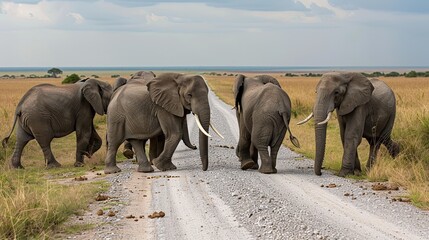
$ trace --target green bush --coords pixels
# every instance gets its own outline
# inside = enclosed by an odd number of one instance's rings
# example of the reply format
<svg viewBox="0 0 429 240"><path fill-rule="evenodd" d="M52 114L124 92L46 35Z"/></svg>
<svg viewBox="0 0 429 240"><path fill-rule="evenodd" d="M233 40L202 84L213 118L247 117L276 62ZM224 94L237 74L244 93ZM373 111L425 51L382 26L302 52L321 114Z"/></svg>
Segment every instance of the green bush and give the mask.
<svg viewBox="0 0 429 240"><path fill-rule="evenodd" d="M417 77L417 72L415 71L411 71L404 76L406 77Z"/></svg>
<svg viewBox="0 0 429 240"><path fill-rule="evenodd" d="M70 75L65 78L62 82L62 84L70 84L75 83L80 80L80 77L78 75L73 73L73 74Z"/></svg>
<svg viewBox="0 0 429 240"><path fill-rule="evenodd" d="M400 75L400 73L396 72L391 72L384 75L387 77L399 77Z"/></svg>
<svg viewBox="0 0 429 240"><path fill-rule="evenodd" d="M112 75L111 74L111 78L117 78L121 76L117 74L116 74Z"/></svg>

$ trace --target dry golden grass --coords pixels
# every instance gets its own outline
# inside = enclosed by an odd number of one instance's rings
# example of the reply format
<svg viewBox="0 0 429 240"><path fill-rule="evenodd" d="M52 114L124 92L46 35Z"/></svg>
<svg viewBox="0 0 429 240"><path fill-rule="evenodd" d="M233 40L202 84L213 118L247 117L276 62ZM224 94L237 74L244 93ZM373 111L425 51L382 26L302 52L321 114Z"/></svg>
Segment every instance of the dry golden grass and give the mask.
<svg viewBox="0 0 429 240"><path fill-rule="evenodd" d="M393 139L401 144L402 152L398 158L392 159L387 153L386 149L382 147L375 166L365 177L372 181L381 181L386 180L397 183L408 189L414 204L429 210L429 105L429 78L413 78L397 77L395 78L379 78L388 84L396 94L397 102L397 112L393 135ZM283 142L293 150L313 159L315 150L314 129L310 121L307 125L297 126L296 123L310 114L314 103L316 85L320 78L316 77L285 77L278 74L270 74L278 79L283 88L291 98L293 115L291 121L291 130L301 143L301 149L296 149L287 139ZM339 133L339 128L334 116L328 125L327 140L324 167L336 171L340 170L343 151ZM215 76L205 76L214 92L229 104L234 105L232 87L235 77ZM365 166L369 152L369 146L364 139L358 150L362 166Z"/></svg>

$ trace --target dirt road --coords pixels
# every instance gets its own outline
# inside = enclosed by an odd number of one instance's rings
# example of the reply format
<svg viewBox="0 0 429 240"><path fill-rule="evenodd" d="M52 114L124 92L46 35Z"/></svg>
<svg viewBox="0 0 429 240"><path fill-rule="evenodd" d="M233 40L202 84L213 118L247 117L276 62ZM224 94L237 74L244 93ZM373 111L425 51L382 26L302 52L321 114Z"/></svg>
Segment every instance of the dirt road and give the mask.
<svg viewBox="0 0 429 240"><path fill-rule="evenodd" d="M211 93L210 97L212 113L212 121L225 137L225 140L215 136L209 141L209 170L202 172L198 151L189 150L181 143L172 158L178 169L173 171L144 174L135 172L136 165L129 162L122 164L123 172L106 177L113 184L107 195L112 197L109 201L98 203L92 206L89 212L83 217L83 221L94 222L98 224L95 230L68 237L80 239L317 239L426 239L429 234L429 213L418 209L407 203L392 200L405 192L401 191L372 191L371 183L337 177L325 170L322 176L315 176L312 168L313 162L285 148L280 150L277 162L278 174L264 175L254 170L248 171L241 171L234 149L237 142L238 132L234 111ZM198 143L198 130L192 118L188 118L190 133L193 142ZM116 214L112 217L95 215L98 208L111 208ZM163 211L166 217L151 219L147 217L155 211ZM306 144L306 139L300 139L301 144Z"/></svg>

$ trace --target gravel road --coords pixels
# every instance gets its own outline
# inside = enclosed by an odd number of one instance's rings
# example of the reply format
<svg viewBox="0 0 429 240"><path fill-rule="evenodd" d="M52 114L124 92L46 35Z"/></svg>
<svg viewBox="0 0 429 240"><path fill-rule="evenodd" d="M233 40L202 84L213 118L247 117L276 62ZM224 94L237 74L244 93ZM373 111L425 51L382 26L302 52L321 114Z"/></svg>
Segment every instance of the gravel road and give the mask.
<svg viewBox="0 0 429 240"><path fill-rule="evenodd" d="M75 239L317 239L426 239L429 235L429 212L420 210L405 202L394 200L399 196L403 196L405 190L375 191L370 188L373 183L362 181L340 178L326 171L320 177L313 174L313 161L306 159L284 147L279 152L277 163L278 174L264 175L254 170L242 171L234 150L238 137L238 127L232 107L225 104L211 92L209 97L211 102L212 121L226 139L221 139L215 135L209 141L209 170L202 172L199 152L188 149L181 142L172 158L178 169L174 171L160 172L146 174L135 172L137 165L129 161L121 164L123 172L105 177L113 185L106 194L112 198L106 201L94 203L80 221L97 224L96 229L76 235L66 236ZM198 143L198 128L190 116L188 120L191 139L194 143ZM109 207L115 212L115 216L109 217L105 212L101 217L96 214L97 210ZM151 219L147 216L156 211L164 211L165 217ZM306 144L306 139L302 139L297 136L302 144Z"/></svg>

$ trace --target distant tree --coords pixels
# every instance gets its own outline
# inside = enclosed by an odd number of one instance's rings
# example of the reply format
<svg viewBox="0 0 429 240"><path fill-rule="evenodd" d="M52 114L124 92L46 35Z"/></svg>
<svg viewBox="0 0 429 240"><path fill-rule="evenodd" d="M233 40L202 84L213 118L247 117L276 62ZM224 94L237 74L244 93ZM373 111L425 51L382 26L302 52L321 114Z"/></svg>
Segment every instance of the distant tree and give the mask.
<svg viewBox="0 0 429 240"><path fill-rule="evenodd" d="M91 75L91 77L95 78L99 78L99 76L97 75Z"/></svg>
<svg viewBox="0 0 429 240"><path fill-rule="evenodd" d="M63 73L63 71L57 68L52 68L48 70L47 73L51 75L52 75L52 77L56 78L57 76L58 75Z"/></svg>
<svg viewBox="0 0 429 240"><path fill-rule="evenodd" d="M405 77L412 78L417 77L417 72L413 70L413 71L408 72L405 76Z"/></svg>
<svg viewBox="0 0 429 240"><path fill-rule="evenodd" d="M396 72L391 72L384 75L387 77L399 77L400 75L400 73Z"/></svg>
<svg viewBox="0 0 429 240"><path fill-rule="evenodd" d="M70 75L65 78L62 82L62 84L70 84L75 83L80 80L80 77L78 75L73 73L73 74Z"/></svg>
<svg viewBox="0 0 429 240"><path fill-rule="evenodd" d="M117 78L121 76L117 74L113 74L112 76L111 74L111 78Z"/></svg>

